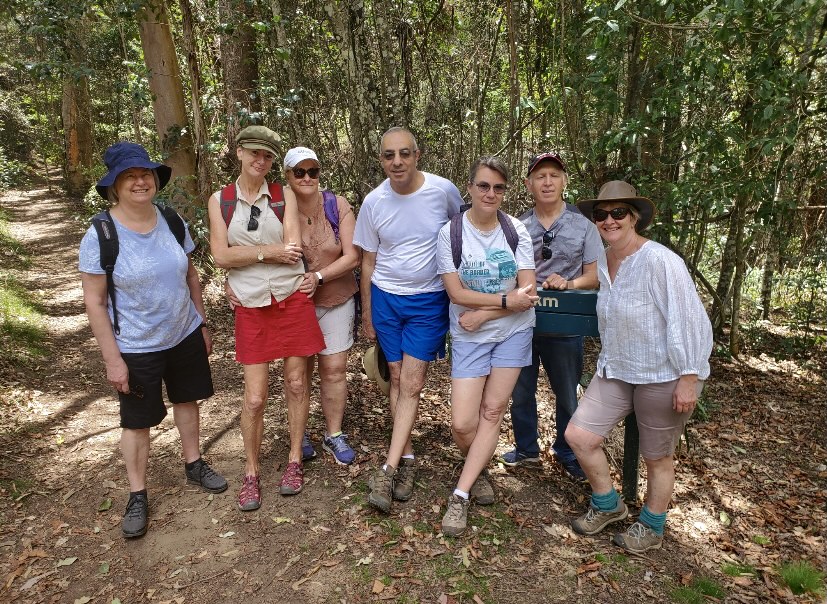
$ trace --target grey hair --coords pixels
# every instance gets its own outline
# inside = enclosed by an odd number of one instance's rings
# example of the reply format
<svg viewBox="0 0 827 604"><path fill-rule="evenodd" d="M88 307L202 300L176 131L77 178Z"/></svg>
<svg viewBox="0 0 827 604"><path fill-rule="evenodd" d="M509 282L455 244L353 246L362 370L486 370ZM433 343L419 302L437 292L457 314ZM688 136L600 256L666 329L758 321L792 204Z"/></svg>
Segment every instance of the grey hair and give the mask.
<svg viewBox="0 0 827 604"><path fill-rule="evenodd" d="M383 148L385 139L388 135L398 133L404 133L408 135L413 143L413 150L416 151L418 150L418 145L415 137L413 133L407 128L400 126L395 126L390 128L382 135L380 145L380 150Z"/></svg>
<svg viewBox="0 0 827 604"><path fill-rule="evenodd" d="M503 160L495 156L483 156L476 160L469 170L469 182L473 183L480 168L484 167L492 170L501 175L507 184L510 175L508 167Z"/></svg>

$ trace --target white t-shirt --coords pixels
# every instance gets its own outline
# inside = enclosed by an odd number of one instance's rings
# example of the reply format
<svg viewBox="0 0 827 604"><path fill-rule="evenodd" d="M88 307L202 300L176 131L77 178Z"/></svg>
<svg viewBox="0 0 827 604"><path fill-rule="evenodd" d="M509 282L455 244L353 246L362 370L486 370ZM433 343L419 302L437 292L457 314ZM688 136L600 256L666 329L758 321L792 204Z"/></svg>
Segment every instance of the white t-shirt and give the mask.
<svg viewBox="0 0 827 604"><path fill-rule="evenodd" d="M437 262L439 275L456 272L465 288L484 293L506 294L517 287L517 274L519 270L535 269L532 241L525 226L516 218L508 216L519 236L516 256L512 251L500 224L489 234L484 235L471 225L466 214L462 216L462 259L458 270L454 267L450 238L450 223L443 226L439 233ZM470 332L463 329L459 324L460 315L470 309L464 306L450 303L450 329L453 340L470 342L500 342L520 331L533 328L535 324L535 312L533 307L524 312L517 312L486 322L476 331Z"/></svg>
<svg viewBox="0 0 827 604"><path fill-rule="evenodd" d="M401 195L392 190L388 178L367 195L362 204L357 218L353 243L366 251L376 253L376 263L371 282L385 292L400 295L408 295L445 290L437 271L436 254L437 236L441 227L457 213L462 202L461 195L455 185L446 179L423 171L425 179L423 184L416 192L406 195Z"/></svg>

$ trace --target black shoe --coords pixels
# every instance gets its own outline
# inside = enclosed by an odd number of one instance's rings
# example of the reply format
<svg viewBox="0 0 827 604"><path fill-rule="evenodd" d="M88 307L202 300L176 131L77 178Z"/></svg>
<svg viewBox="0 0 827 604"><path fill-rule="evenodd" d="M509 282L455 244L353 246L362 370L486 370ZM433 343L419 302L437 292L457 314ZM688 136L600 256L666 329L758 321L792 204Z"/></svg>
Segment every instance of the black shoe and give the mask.
<svg viewBox="0 0 827 604"><path fill-rule="evenodd" d="M145 492L140 492L130 496L122 522L122 533L125 538L133 538L142 536L147 532L148 516L148 500Z"/></svg>
<svg viewBox="0 0 827 604"><path fill-rule="evenodd" d="M196 485L200 487L204 490L211 493L220 493L224 491L228 488L228 483L224 478L213 470L207 462L200 458L193 463L192 469L188 469L185 463L185 472L188 483Z"/></svg>

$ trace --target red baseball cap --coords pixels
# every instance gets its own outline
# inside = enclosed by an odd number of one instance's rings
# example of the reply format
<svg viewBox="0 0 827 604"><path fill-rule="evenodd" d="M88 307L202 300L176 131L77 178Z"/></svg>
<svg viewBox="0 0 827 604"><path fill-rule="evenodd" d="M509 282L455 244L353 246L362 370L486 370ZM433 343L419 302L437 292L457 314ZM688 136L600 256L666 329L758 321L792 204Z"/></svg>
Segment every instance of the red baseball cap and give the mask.
<svg viewBox="0 0 827 604"><path fill-rule="evenodd" d="M528 164L527 177L530 176L531 172L543 161L552 161L558 164L565 173L567 170L566 165L559 153L555 151L541 153L533 157Z"/></svg>

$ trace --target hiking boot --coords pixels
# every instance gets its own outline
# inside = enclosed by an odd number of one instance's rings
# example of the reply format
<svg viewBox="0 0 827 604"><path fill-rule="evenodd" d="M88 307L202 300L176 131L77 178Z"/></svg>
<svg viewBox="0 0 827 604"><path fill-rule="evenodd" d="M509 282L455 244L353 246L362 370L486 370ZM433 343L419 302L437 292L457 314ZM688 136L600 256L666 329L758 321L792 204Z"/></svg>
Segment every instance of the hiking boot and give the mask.
<svg viewBox="0 0 827 604"><path fill-rule="evenodd" d="M238 497L238 508L242 511L252 511L258 509L261 504L261 497L260 480L258 476L245 476L243 482L241 490Z"/></svg>
<svg viewBox="0 0 827 604"><path fill-rule="evenodd" d="M303 470L301 462L289 462L282 476L279 484L280 494L285 496L298 494L303 489Z"/></svg>
<svg viewBox="0 0 827 604"><path fill-rule="evenodd" d="M539 456L533 455L527 455L514 449L503 454L498 457L499 462L509 467L516 467L520 466L525 467L538 467L542 464Z"/></svg>
<svg viewBox="0 0 827 604"><path fill-rule="evenodd" d="M590 506L586 513L575 520L571 521L571 526L576 533L583 535L593 535L598 533L602 530L609 524L623 520L628 516L628 509L625 503L619 499L618 504L614 511L604 512Z"/></svg>
<svg viewBox="0 0 827 604"><path fill-rule="evenodd" d="M324 450L332 454L336 462L341 465L349 465L355 460L355 452L347 442L347 434L340 433L337 437L325 437L322 444Z"/></svg>
<svg viewBox="0 0 827 604"><path fill-rule="evenodd" d="M393 489L393 499L401 501L407 501L411 498L417 473L418 465L417 459L401 458L399 467L394 478Z"/></svg>
<svg viewBox="0 0 827 604"><path fill-rule="evenodd" d="M484 469L475 481L470 490L470 497L477 505L489 505L495 503L495 495L493 487L490 481L490 476L487 469Z"/></svg>
<svg viewBox="0 0 827 604"><path fill-rule="evenodd" d="M307 461L312 459L316 457L317 453L314 448L309 438L309 434L305 431L303 436L301 445L302 457L302 461Z"/></svg>
<svg viewBox="0 0 827 604"><path fill-rule="evenodd" d="M368 502L373 506L386 513L390 511L393 495L394 477L396 470L388 464L387 469L378 468L369 481L370 492L368 498Z"/></svg>
<svg viewBox="0 0 827 604"><path fill-rule="evenodd" d="M646 525L638 521L636 522L624 532L615 534L612 540L615 544L633 553L643 553L649 550L662 548L663 536L659 535Z"/></svg>
<svg viewBox="0 0 827 604"><path fill-rule="evenodd" d="M133 538L142 536L147 532L148 516L148 499L145 491L130 495L122 523L122 533L125 538Z"/></svg>
<svg viewBox="0 0 827 604"><path fill-rule="evenodd" d="M442 521L442 531L444 535L454 537L461 535L466 530L467 524L467 514L470 504L470 500L463 498L456 494L452 494L449 499L447 509Z"/></svg>
<svg viewBox="0 0 827 604"><path fill-rule="evenodd" d="M187 483L196 485L200 487L204 490L211 493L220 493L225 491L228 487L227 481L222 476L215 472L207 462L200 458L193 463L193 467L189 469L185 466L185 472Z"/></svg>

